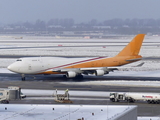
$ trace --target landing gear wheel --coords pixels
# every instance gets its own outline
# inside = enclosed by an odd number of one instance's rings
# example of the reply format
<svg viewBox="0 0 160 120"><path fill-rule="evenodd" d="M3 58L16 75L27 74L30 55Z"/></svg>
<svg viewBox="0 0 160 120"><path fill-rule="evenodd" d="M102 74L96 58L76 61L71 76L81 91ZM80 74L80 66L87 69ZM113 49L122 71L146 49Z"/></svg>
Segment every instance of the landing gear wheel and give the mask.
<svg viewBox="0 0 160 120"><path fill-rule="evenodd" d="M83 75L79 74L81 75L78 75L74 78L79 79L83 79Z"/></svg>
<svg viewBox="0 0 160 120"><path fill-rule="evenodd" d="M67 76L65 75L62 76L64 77L62 78L67 79Z"/></svg>
<svg viewBox="0 0 160 120"><path fill-rule="evenodd" d="M111 102L115 102L115 99L113 98L109 100L113 101Z"/></svg>
<svg viewBox="0 0 160 120"><path fill-rule="evenodd" d="M25 81L25 77L22 77L22 81Z"/></svg>

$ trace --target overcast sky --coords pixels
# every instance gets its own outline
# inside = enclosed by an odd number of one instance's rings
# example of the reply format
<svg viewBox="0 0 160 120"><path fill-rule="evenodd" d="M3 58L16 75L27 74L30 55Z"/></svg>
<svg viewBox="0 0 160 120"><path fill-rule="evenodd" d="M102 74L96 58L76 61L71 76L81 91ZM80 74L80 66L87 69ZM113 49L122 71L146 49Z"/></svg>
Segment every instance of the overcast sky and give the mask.
<svg viewBox="0 0 160 120"><path fill-rule="evenodd" d="M98 21L102 21L110 19L119 18L123 19L130 18L128 19L139 18L147 18L160 19L160 0L1 0L0 3L0 23L13 23L21 21L24 22L28 21L30 22L34 22L38 19L42 20L47 21L53 18L72 18L74 19L76 23L83 22L87 22L91 20L92 19L97 19Z"/></svg>

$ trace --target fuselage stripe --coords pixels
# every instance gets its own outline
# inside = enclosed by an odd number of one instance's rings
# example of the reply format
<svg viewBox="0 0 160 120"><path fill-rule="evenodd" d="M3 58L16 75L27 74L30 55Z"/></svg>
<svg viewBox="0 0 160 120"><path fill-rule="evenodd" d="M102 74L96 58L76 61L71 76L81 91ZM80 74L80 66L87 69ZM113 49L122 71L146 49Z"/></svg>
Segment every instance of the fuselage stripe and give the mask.
<svg viewBox="0 0 160 120"><path fill-rule="evenodd" d="M46 71L51 69L62 68L60 67L65 67L77 64L81 63L88 62L100 59L103 59L107 57L99 57L97 58L89 59L85 60L72 63L59 66L51 68L44 70L41 71Z"/></svg>
<svg viewBox="0 0 160 120"><path fill-rule="evenodd" d="M72 65L79 64L80 63L92 61L104 58L106 57L100 57L98 58L90 59L77 62L64 65L55 67L50 69L53 69L62 67L66 67Z"/></svg>

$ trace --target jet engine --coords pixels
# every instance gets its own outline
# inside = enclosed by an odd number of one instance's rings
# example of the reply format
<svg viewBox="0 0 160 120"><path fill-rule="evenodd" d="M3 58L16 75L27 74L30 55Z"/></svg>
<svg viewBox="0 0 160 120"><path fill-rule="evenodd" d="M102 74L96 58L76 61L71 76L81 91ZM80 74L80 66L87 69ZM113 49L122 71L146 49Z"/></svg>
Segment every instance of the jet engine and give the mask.
<svg viewBox="0 0 160 120"><path fill-rule="evenodd" d="M96 76L101 76L105 74L105 71L103 70L96 70L95 73Z"/></svg>
<svg viewBox="0 0 160 120"><path fill-rule="evenodd" d="M70 72L67 72L66 76L67 78L71 78L76 77L77 73L72 71L68 71Z"/></svg>

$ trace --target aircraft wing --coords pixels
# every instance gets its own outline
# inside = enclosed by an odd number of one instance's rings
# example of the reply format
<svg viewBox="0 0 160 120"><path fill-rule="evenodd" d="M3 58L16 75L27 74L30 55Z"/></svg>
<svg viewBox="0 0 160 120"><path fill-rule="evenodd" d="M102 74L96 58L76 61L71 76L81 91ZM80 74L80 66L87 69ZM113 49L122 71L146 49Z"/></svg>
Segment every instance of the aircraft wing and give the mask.
<svg viewBox="0 0 160 120"><path fill-rule="evenodd" d="M126 71L128 71L128 69L136 67L140 67L145 63L143 62L135 66L127 67L122 66L108 67L99 67L83 68L65 68L57 69L53 69L52 72L57 72L67 74L65 75L69 78L74 77L81 74L87 75L91 75L102 76L106 74L109 74L109 72L113 72L114 70L118 70L123 71L121 70Z"/></svg>
<svg viewBox="0 0 160 120"><path fill-rule="evenodd" d="M74 72L77 74L83 74L87 75L94 74L97 76L107 74L110 72L113 72L115 70L119 70L116 68L110 67L112 68L106 67L94 67L92 68L71 68L67 69L69 68L66 69L62 68L64 69L57 70L53 70L53 72L60 72L64 73L71 72L73 73Z"/></svg>
<svg viewBox="0 0 160 120"><path fill-rule="evenodd" d="M143 66L145 63L146 62L142 62L138 64L133 66L121 66L116 68L120 71L127 71L135 69L139 69L138 68Z"/></svg>
<svg viewBox="0 0 160 120"><path fill-rule="evenodd" d="M104 70L104 74L108 74L109 72L113 72L115 70L119 70L117 68L113 68L112 66L112 68L106 67L102 67L100 68L90 68L92 69L88 68L82 68L79 70L83 71L83 74L94 74L98 75L97 71L98 72L103 73Z"/></svg>

